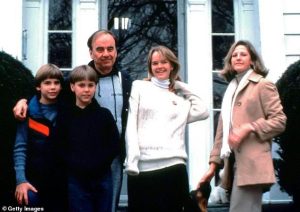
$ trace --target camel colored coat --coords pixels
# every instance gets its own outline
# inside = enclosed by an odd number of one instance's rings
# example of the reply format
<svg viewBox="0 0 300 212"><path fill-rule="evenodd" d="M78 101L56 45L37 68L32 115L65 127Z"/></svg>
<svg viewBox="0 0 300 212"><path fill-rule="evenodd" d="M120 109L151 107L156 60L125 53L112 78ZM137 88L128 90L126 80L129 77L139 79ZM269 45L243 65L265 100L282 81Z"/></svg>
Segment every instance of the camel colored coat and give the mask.
<svg viewBox="0 0 300 212"><path fill-rule="evenodd" d="M250 133L241 143L238 148L233 150L235 155L237 184L239 186L252 185L256 185L260 184L267 187L275 183L275 176L271 152L272 144L272 138L285 130L286 117L284 113L276 86L271 82L254 72L249 77L238 94L234 103L233 110L232 123L233 127L238 127L242 124L247 123L252 123L255 127L255 132ZM220 115L215 140L214 146L211 152L210 161L221 165L223 161L220 157L222 142L223 127L222 120L222 115ZM231 188L231 172L230 167L233 168L228 163L229 159L224 159L224 174L222 180L221 186L227 189Z"/></svg>

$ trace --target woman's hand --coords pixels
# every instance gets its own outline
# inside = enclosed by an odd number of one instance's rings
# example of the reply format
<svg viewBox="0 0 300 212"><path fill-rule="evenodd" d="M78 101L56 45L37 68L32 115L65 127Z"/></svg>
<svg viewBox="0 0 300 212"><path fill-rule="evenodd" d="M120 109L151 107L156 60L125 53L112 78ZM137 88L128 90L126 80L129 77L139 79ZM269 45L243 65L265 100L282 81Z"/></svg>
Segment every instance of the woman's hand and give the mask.
<svg viewBox="0 0 300 212"><path fill-rule="evenodd" d="M229 135L229 144L231 149L233 149L237 148L240 144L250 133L255 131L255 129L252 124L248 123L241 125L240 127L231 129Z"/></svg>
<svg viewBox="0 0 300 212"><path fill-rule="evenodd" d="M208 170L202 177L199 182L197 186L197 188L199 188L201 183L206 182L210 182L211 180L214 176L217 166L218 165L214 163L210 163L210 166Z"/></svg>

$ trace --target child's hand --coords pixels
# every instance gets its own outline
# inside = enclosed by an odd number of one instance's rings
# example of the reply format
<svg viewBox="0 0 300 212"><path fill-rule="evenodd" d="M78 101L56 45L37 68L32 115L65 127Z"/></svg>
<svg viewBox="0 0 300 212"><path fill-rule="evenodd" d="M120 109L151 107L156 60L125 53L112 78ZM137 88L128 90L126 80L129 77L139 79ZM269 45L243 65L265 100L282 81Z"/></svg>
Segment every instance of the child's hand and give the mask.
<svg viewBox="0 0 300 212"><path fill-rule="evenodd" d="M24 202L26 206L27 204L28 206L28 191L30 190L34 192L37 192L36 188L29 183L27 182L23 182L25 183L22 183L18 185L17 185L15 193L15 197L18 203L18 204L22 205Z"/></svg>

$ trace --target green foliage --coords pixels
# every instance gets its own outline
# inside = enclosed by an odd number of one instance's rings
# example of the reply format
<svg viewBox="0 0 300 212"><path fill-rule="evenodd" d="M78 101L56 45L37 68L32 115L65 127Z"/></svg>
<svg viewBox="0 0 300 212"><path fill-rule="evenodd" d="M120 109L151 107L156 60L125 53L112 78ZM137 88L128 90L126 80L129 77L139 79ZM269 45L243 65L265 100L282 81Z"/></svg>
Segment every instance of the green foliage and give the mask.
<svg viewBox="0 0 300 212"><path fill-rule="evenodd" d="M6 100L4 101L15 102L22 96L27 96L32 94L33 88L33 77L31 71L24 66L21 62L4 52L2 51L0 54L0 96Z"/></svg>
<svg viewBox="0 0 300 212"><path fill-rule="evenodd" d="M4 52L0 50L0 132L0 136L6 138L7 136L11 137L13 133L12 126L14 126L15 119L13 117L12 109L16 102L21 98L27 98L32 95L34 91L33 76L30 70L25 67L21 62ZM3 141L0 139L1 143Z"/></svg>
<svg viewBox="0 0 300 212"><path fill-rule="evenodd" d="M275 167L277 174L278 182L282 190L286 191L288 194L293 196L295 201L295 196L298 196L300 191L300 155L299 151L300 141L300 60L287 67L288 68L276 84L278 89L284 110L287 117L287 121L286 128L285 132L278 136L275 140L279 146L278 155L279 153L280 158L275 161Z"/></svg>
<svg viewBox="0 0 300 212"><path fill-rule="evenodd" d="M15 135L16 125L16 121L13 115L12 109L18 99L23 98L28 98L33 94L34 90L33 77L31 71L26 68L21 62L15 59L6 53L0 50L0 187L1 191L3 190L14 189L15 186L14 181L15 178L13 168L13 150Z"/></svg>

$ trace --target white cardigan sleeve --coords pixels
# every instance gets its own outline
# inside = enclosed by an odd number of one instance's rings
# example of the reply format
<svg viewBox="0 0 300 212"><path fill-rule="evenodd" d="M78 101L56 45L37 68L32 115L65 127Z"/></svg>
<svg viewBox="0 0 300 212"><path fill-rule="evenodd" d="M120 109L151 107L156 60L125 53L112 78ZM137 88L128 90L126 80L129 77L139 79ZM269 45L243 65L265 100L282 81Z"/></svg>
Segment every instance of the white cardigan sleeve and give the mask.
<svg viewBox="0 0 300 212"><path fill-rule="evenodd" d="M126 153L127 155L125 163L125 171L130 175L137 175L139 174L138 163L140 157L140 153L138 141L137 128L138 113L139 97L139 86L138 81L134 81L132 85L131 96L130 94L129 104L129 108L127 125L125 137L126 141Z"/></svg>
<svg viewBox="0 0 300 212"><path fill-rule="evenodd" d="M193 92L192 91L186 83L179 81L175 81L175 83L174 87L176 91L181 93L185 99L189 100L191 105L188 117L187 123L191 123L197 121L207 119L209 116L208 110L203 100Z"/></svg>

